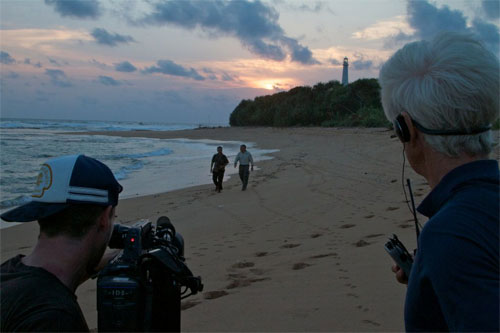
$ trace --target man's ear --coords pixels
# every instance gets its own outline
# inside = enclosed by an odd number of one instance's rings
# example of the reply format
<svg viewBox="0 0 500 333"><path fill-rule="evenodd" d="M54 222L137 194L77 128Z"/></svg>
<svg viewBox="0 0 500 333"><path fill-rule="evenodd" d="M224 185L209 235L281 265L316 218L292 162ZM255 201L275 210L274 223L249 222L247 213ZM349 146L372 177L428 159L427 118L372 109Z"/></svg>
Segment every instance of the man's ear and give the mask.
<svg viewBox="0 0 500 333"><path fill-rule="evenodd" d="M402 112L401 114L403 117L407 126L410 136L410 141L407 143L411 144L415 143L417 139L418 137L419 139L419 134L415 127L409 114L405 111L406 112Z"/></svg>
<svg viewBox="0 0 500 333"><path fill-rule="evenodd" d="M108 205L104 211L103 209L103 211L98 218L98 226L99 230L103 230L106 229L108 224L111 223L112 213L113 208L110 204L109 207Z"/></svg>

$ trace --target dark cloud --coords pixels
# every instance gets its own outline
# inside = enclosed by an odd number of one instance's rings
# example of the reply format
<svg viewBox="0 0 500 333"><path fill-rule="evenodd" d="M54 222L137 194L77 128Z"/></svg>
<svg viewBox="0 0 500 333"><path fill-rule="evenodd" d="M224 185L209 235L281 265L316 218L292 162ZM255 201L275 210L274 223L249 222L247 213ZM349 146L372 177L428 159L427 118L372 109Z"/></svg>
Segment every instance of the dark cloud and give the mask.
<svg viewBox="0 0 500 333"><path fill-rule="evenodd" d="M108 69L109 66L107 64L100 62L95 59L92 59L89 63L99 68L104 69Z"/></svg>
<svg viewBox="0 0 500 333"><path fill-rule="evenodd" d="M57 66L61 66L61 64L60 64L54 59L49 58L49 62L54 65Z"/></svg>
<svg viewBox="0 0 500 333"><path fill-rule="evenodd" d="M500 41L500 36L498 26L475 17L470 26L467 25L467 19L461 11L451 9L446 5L439 8L427 0L408 0L407 9L408 23L416 32L410 35L401 32L384 43L386 47L416 39L431 39L440 32L449 31L471 33L475 34L479 39L483 41L488 48L495 53L498 53ZM482 5L492 9L495 5L488 1L483 1Z"/></svg>
<svg viewBox="0 0 500 333"><path fill-rule="evenodd" d="M332 14L336 13L329 7L327 2L321 1L314 1L316 2L308 1L307 3L299 4L293 2L283 1L273 1L282 8L290 11L307 12L315 13L328 12Z"/></svg>
<svg viewBox="0 0 500 333"><path fill-rule="evenodd" d="M95 19L100 16L100 6L98 0L45 0L46 4L54 7L55 11L57 12L62 16L66 16L84 19L90 18Z"/></svg>
<svg viewBox="0 0 500 333"><path fill-rule="evenodd" d="M133 72L137 70L137 68L129 62L127 61L123 61L125 62L117 63L115 65L115 70L121 72Z"/></svg>
<svg viewBox="0 0 500 333"><path fill-rule="evenodd" d="M479 19L475 19L472 23L472 29L476 35L478 35L485 44L490 46L490 48L498 54L499 47L500 43L500 34L498 28L493 24L483 21Z"/></svg>
<svg viewBox="0 0 500 333"><path fill-rule="evenodd" d="M373 61L369 60L359 59L351 62L352 66L355 70L364 70L371 69L373 66Z"/></svg>
<svg viewBox="0 0 500 333"><path fill-rule="evenodd" d="M186 1L175 0L171 1L161 1L154 4L152 12L139 22L143 24L162 25L175 25L187 29L193 29L198 27L216 37L221 36L230 36L238 38L242 44L251 52L265 58L280 61L284 60L288 52L292 60L305 64L313 64L317 62L308 48L299 44L297 40L287 37L278 22L279 15L276 10L260 1Z"/></svg>
<svg viewBox="0 0 500 333"><path fill-rule="evenodd" d="M42 68L42 66L41 62L37 62L37 63L32 66L39 68Z"/></svg>
<svg viewBox="0 0 500 333"><path fill-rule="evenodd" d="M447 6L443 6L442 8L438 8L425 0L425 1L420 0L418 1L409 1L407 7L407 12L410 26L415 29L418 37L424 39L431 39L435 35L442 31L451 31L462 32L466 31L466 19L462 12L456 10L452 10Z"/></svg>
<svg viewBox="0 0 500 333"><path fill-rule="evenodd" d="M482 0L482 8L487 18L493 20L498 20L500 17L500 1L498 0Z"/></svg>
<svg viewBox="0 0 500 333"><path fill-rule="evenodd" d="M159 73L176 76L187 77L192 78L196 80L204 80L206 79L202 76L193 68L187 69L182 66L177 64L170 60L157 60L157 66L152 66L144 69L142 73Z"/></svg>
<svg viewBox="0 0 500 333"><path fill-rule="evenodd" d="M5 64L11 64L16 62L14 58L11 57L9 53L2 51L0 51L0 63Z"/></svg>
<svg viewBox="0 0 500 333"><path fill-rule="evenodd" d="M120 82L116 80L111 77L107 76L99 76L98 78L99 82L103 84L103 85L112 86L118 86L122 84Z"/></svg>
<svg viewBox="0 0 500 333"><path fill-rule="evenodd" d="M221 79L224 81L233 81L234 79L233 77L226 73L223 73Z"/></svg>
<svg viewBox="0 0 500 333"><path fill-rule="evenodd" d="M45 69L45 74L49 76L52 84L59 87L70 87L73 85L69 82L68 78L64 72L64 71L56 69Z"/></svg>
<svg viewBox="0 0 500 333"><path fill-rule="evenodd" d="M18 73L11 71L10 71L7 76L7 78L14 79L20 78L19 77L20 75Z"/></svg>
<svg viewBox="0 0 500 333"><path fill-rule="evenodd" d="M331 57L328 61L333 65L340 65L343 63L338 60L333 58L332 58Z"/></svg>
<svg viewBox="0 0 500 333"><path fill-rule="evenodd" d="M98 44L105 45L113 47L119 44L120 43L125 43L134 42L135 40L130 36L122 35L115 33L110 33L104 29L102 28L95 28L91 33L91 34L95 39Z"/></svg>

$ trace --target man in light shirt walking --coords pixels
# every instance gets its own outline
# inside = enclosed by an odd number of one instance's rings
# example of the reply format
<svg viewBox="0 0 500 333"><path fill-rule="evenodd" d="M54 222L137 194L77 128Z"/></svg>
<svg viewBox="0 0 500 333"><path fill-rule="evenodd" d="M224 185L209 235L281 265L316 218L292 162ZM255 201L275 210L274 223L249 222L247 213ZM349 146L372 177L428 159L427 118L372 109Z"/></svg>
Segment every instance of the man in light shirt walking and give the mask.
<svg viewBox="0 0 500 333"><path fill-rule="evenodd" d="M253 170L253 166L254 164L252 156L246 149L246 145L240 145L240 151L237 155L234 164L235 169L239 160L240 163L239 168L239 175L242 182L242 191L246 190L248 184L249 172ZM250 171L249 169L250 165Z"/></svg>

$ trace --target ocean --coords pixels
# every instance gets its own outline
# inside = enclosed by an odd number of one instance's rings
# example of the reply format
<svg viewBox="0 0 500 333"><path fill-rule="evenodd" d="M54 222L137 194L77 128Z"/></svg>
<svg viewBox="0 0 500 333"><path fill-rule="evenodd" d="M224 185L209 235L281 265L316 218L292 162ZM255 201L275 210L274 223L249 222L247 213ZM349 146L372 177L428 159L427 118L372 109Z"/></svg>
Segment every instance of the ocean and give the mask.
<svg viewBox="0 0 500 333"><path fill-rule="evenodd" d="M240 142L230 141L175 139L128 138L99 135L65 135L60 133L68 132L149 130L166 131L196 128L198 125L167 124L136 122L121 122L13 119L0 119L0 212L7 210L30 201L35 179L41 164L51 158L63 155L82 154L95 158L108 165L124 188L119 198L128 198L166 192L187 187L211 183L210 164L212 155L216 152L216 147L220 145L224 147L224 152L232 164L239 149ZM277 150L256 149L254 143L245 142L255 161L272 158L266 155ZM226 169L226 176L234 175L237 169L231 167ZM13 225L2 221L0 227Z"/></svg>

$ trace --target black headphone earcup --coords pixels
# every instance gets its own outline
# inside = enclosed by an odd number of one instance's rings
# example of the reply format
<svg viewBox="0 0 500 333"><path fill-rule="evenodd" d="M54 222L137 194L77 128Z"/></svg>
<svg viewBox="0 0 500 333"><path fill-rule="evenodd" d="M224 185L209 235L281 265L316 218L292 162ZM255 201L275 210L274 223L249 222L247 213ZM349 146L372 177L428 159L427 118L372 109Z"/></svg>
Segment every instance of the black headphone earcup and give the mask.
<svg viewBox="0 0 500 333"><path fill-rule="evenodd" d="M409 142L411 138L409 129L407 125L403 116L402 115L398 115L394 122L394 128L399 139L403 142Z"/></svg>

